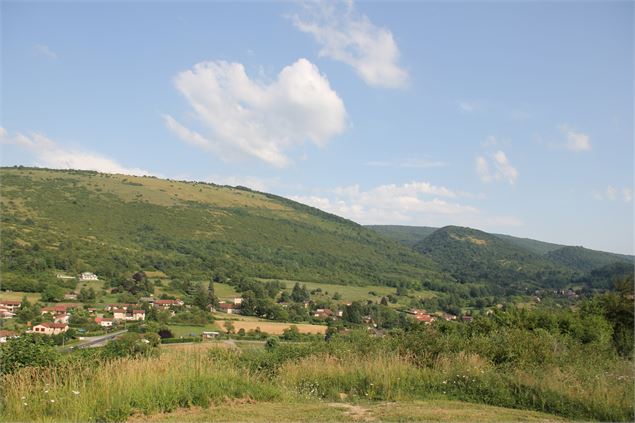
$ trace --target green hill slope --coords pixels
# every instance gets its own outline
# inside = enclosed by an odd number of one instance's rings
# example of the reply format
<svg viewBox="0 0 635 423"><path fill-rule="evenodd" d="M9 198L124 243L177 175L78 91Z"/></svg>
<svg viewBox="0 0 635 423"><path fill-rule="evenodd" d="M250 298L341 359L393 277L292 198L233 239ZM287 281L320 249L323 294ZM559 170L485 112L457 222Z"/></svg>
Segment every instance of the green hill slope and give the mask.
<svg viewBox="0 0 635 423"><path fill-rule="evenodd" d="M2 208L1 266L6 282L13 276L30 277L58 270L69 272L93 271L107 278L129 273L137 269L162 271L173 277L208 276L215 273L348 284L380 284L384 285L417 284L422 278L439 279L441 274L433 262L403 246L353 222L277 196L241 189L207 184L81 171L68 171L27 168L2 168L0 172Z"/></svg>
<svg viewBox="0 0 635 423"><path fill-rule="evenodd" d="M632 257L610 253L592 250L581 247L567 246L549 252L545 255L553 261L574 269L587 272L602 267L617 263L627 263L632 265L633 262Z"/></svg>
<svg viewBox="0 0 635 423"><path fill-rule="evenodd" d="M555 287L562 286L569 282L574 275L572 270L553 262L547 258L517 246L494 235L474 229L454 226L449 226L440 229L414 245L414 249L437 263L459 281L474 283L484 283L503 286L513 290L520 290L533 287Z"/></svg>

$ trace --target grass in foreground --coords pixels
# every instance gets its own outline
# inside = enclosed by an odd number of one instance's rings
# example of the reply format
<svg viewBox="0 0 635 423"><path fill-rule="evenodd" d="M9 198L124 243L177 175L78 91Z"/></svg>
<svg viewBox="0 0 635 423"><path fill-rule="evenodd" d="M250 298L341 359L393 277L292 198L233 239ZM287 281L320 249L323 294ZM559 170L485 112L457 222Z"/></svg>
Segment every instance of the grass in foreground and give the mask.
<svg viewBox="0 0 635 423"><path fill-rule="evenodd" d="M128 422L225 422L229 421L252 422L276 421L281 422L316 422L375 421L396 421L403 422L414 421L477 422L560 422L566 420L549 414L454 401L440 400L396 402L364 402L355 404L347 403L309 402L286 403L278 402L263 403L245 402L228 402L208 408L179 409L174 412L147 416L137 415L130 418Z"/></svg>

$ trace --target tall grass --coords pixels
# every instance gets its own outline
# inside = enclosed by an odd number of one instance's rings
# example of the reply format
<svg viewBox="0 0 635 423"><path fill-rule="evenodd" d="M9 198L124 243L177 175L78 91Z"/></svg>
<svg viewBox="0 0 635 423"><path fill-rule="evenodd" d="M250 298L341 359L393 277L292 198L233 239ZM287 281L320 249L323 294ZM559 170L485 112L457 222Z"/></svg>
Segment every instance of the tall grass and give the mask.
<svg viewBox="0 0 635 423"><path fill-rule="evenodd" d="M268 401L279 397L281 392L274 386L263 382L236 368L212 362L204 351L191 349L174 351L156 358L142 359L119 359L104 363L97 368L92 368L83 364L64 363L57 368L27 368L15 374L4 377L2 415L4 421L122 421L134 413L145 413L168 412L180 407L188 407L194 405L206 407L212 403L222 401L227 398L240 398L247 397L259 401Z"/></svg>

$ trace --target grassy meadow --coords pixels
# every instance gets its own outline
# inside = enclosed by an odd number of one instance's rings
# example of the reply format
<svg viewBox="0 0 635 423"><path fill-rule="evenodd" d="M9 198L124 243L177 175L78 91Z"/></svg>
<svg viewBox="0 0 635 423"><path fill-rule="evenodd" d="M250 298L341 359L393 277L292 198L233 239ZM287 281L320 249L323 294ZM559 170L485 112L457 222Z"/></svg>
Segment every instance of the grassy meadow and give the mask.
<svg viewBox="0 0 635 423"><path fill-rule="evenodd" d="M633 370L630 360L591 357L583 348L552 352L562 346L555 343L547 357L538 355L529 349L502 362L499 354L490 351L511 338L478 339L459 352L448 347L448 340L442 336L434 348L412 348L410 335L376 338L357 332L347 336L337 336L329 342L282 343L270 348L262 348L260 343L254 346L234 348L219 342L163 347L158 355L144 358L120 358L97 363L89 355L72 359L72 355L55 367L43 368L28 367L2 377L1 421L124 421L134 415L134 420L193 421L221 420L235 410L246 420L270 420L280 415L279 421L305 421L294 410L317 410L311 417L326 421L367 419L408 421L425 419L438 420L493 420L559 421L563 419L613 421L633 421Z"/></svg>

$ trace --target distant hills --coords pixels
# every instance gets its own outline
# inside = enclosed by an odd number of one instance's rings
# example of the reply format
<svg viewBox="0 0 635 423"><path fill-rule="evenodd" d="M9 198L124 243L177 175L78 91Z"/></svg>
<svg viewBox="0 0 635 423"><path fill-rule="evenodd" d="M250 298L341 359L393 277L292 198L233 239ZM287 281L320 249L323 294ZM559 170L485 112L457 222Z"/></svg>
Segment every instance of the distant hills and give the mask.
<svg viewBox="0 0 635 423"><path fill-rule="evenodd" d="M594 286L609 284L611 278L620 276L632 271L634 257L630 256L591 250L581 247L566 246L534 240L498 234L492 234L470 228L451 226L441 228L377 225L370 228L409 247L438 264L442 270L447 271L456 281L471 283L484 282L492 284L503 284L509 287L561 287L572 283L594 280Z"/></svg>
<svg viewBox="0 0 635 423"><path fill-rule="evenodd" d="M0 169L1 218L0 257L3 289L36 290L57 272L78 273L84 271L94 272L106 279L129 277L136 270L165 272L171 279L203 280L219 275L231 278L239 276L354 285L378 285L424 289L469 297L470 290L497 296L524 293L533 288L570 286L575 284L599 288L609 286L612 278L633 270L633 257L483 232L474 229L451 226L440 228L396 226L362 226L351 221L281 197L239 187L82 171L15 167Z"/></svg>
<svg viewBox="0 0 635 423"><path fill-rule="evenodd" d="M173 278L207 278L215 274L234 275L362 285L371 284L396 286L418 284L421 279L447 280L436 264L406 247L354 222L284 198L247 189L209 184L71 170L51 170L31 168L2 168L0 172L2 216L1 261L4 284L16 278L42 279L43 273L92 271L106 278L121 277L137 270L161 270Z"/></svg>

